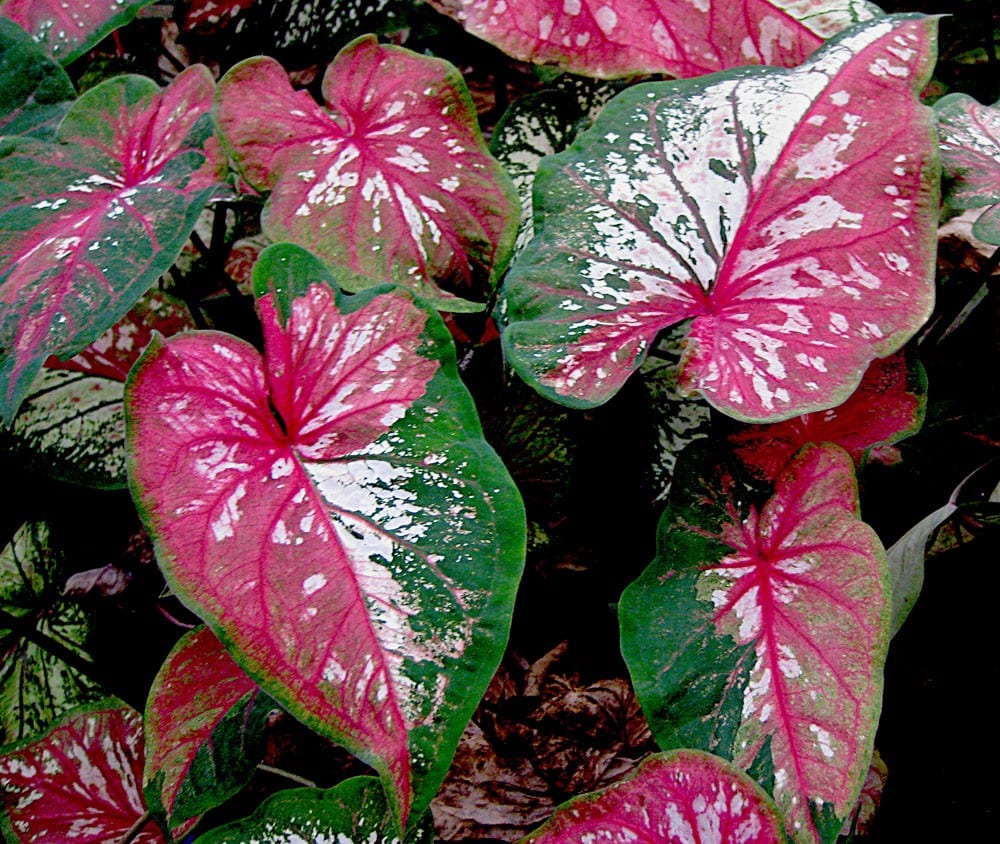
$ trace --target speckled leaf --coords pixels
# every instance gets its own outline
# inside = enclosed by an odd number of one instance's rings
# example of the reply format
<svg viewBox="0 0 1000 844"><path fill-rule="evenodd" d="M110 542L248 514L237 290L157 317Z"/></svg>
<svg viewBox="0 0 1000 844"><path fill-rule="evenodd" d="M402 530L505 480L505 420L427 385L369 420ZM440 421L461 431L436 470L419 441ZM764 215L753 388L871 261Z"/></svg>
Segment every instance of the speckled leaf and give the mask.
<svg viewBox="0 0 1000 844"><path fill-rule="evenodd" d="M66 711L104 696L97 684L82 672L91 660L87 648L91 627L90 615L80 606L60 598L64 574L61 570L62 554L51 545L48 525L42 522L27 522L18 529L11 541L0 553L0 716L0 744L19 740L46 729Z"/></svg>
<svg viewBox="0 0 1000 844"><path fill-rule="evenodd" d="M326 791L315 789L290 789L268 798L250 817L208 832L198 838L194 844L232 844L237 841L258 844L301 844L307 842L338 844L400 844L400 839L394 831L390 821L391 815L378 780L371 777L354 777ZM432 844L434 837L430 816L403 838L403 844Z"/></svg>
<svg viewBox="0 0 1000 844"><path fill-rule="evenodd" d="M66 358L82 350L122 317L179 255L212 188L190 186L189 181L204 159L199 147L210 129L209 112L214 84L207 68L197 66L187 69L162 91L147 77L118 76L93 88L78 100L60 126L55 145L19 139L0 144L0 394L0 416L9 423L45 359L53 354Z"/></svg>
<svg viewBox="0 0 1000 844"><path fill-rule="evenodd" d="M108 702L107 706L73 713L42 737L0 750L0 791L11 795L11 800L0 803L11 842L26 844L101 844L121 841L145 813L140 787L143 761L142 717L132 709ZM129 844L169 844L154 824L148 823Z"/></svg>
<svg viewBox="0 0 1000 844"><path fill-rule="evenodd" d="M886 358L873 360L858 388L843 404L825 411L809 414L774 424L745 426L728 437L738 455L749 468L762 478L772 481L791 457L803 446L809 443L833 442L847 451L860 466L872 448L897 442L917 432L922 425L927 399L926 374L918 361L908 365L905 353L901 351Z"/></svg>
<svg viewBox="0 0 1000 844"><path fill-rule="evenodd" d="M33 36L49 55L65 65L80 57L110 33L131 21L142 7L149 5L156 0L64 0L4 0L0 5L0 14L16 23Z"/></svg>
<svg viewBox="0 0 1000 844"><path fill-rule="evenodd" d="M377 290L338 299L319 261L297 247L282 244L264 251L254 272L265 336L265 357L244 342L215 332L194 332L152 345L133 370L126 392L130 482L157 547L157 558L178 595L209 623L246 671L291 712L319 732L334 737L375 767L391 784L392 803L403 819L424 810L444 775L459 738L503 651L524 555L524 511L516 487L482 435L471 399L458 377L450 338L438 316L401 291Z"/></svg>
<svg viewBox="0 0 1000 844"><path fill-rule="evenodd" d="M523 377L551 398L583 408L605 402L639 365L660 330L690 319L679 383L685 392L700 391L718 410L746 421L772 421L838 405L855 389L869 361L897 350L924 323L932 308L938 180L933 114L916 99L933 63L935 20L901 15L858 26L829 43L800 68L732 71L696 80L638 85L617 96L569 150L543 160L536 181L536 237L514 263L505 283L503 340L507 356Z"/></svg>
<svg viewBox="0 0 1000 844"><path fill-rule="evenodd" d="M219 82L217 124L249 184L272 192L261 217L264 231L273 241L292 241L314 252L331 266L341 286L352 291L383 282L403 284L447 310L478 310L508 260L516 233L518 203L508 177L486 149L463 78L452 65L364 37L346 47L328 68L322 85L327 108L320 108L305 91L294 92L282 67L271 58L257 57L237 65Z"/></svg>
<svg viewBox="0 0 1000 844"><path fill-rule="evenodd" d="M493 131L490 143L491 153L501 162L513 182L521 202L521 221L515 249L519 252L530 240L534 232L532 219L533 211L532 198L534 178L542 158L565 149L580 132L589 126L608 100L623 88L623 83L601 83L579 77L561 76L553 85L542 91L521 97L512 104Z"/></svg>
<svg viewBox="0 0 1000 844"><path fill-rule="evenodd" d="M0 18L0 135L30 135L47 138L53 135L58 121L65 113L76 94L73 84L64 70L41 50L24 30L7 19Z"/></svg>
<svg viewBox="0 0 1000 844"><path fill-rule="evenodd" d="M859 519L854 466L848 454L835 445L807 446L776 479L773 494L758 511L746 486L717 459L709 447L697 442L679 460L669 504L662 518L656 559L621 598L622 651L653 733L662 748L693 747L716 753L749 770L770 789L795 842L830 841L854 805L871 757L880 704L891 606L886 554L873 530Z"/></svg>
<svg viewBox="0 0 1000 844"><path fill-rule="evenodd" d="M827 39L856 22L867 20L879 14L878 8L862 0L657 0L636 3L619 0L429 0L431 6L459 20L468 31L521 60L558 65L563 70L604 78L649 73L664 73L678 77L693 77L744 65L764 64L791 67L799 64Z"/></svg>
<svg viewBox="0 0 1000 844"><path fill-rule="evenodd" d="M944 199L948 206L958 209L1000 205L1000 102L987 107L968 95L957 93L944 96L934 106L937 116L945 190ZM1000 208L995 207L986 211L973 225L973 235L989 244L1000 245Z"/></svg>
<svg viewBox="0 0 1000 844"><path fill-rule="evenodd" d="M713 841L722 844L781 844L785 841L780 814L768 794L742 771L717 756L695 750L679 750L648 757L629 779L602 791L580 797L559 807L551 819L538 830L522 840L522 844L575 844L600 841L609 844L687 844Z"/></svg>
<svg viewBox="0 0 1000 844"><path fill-rule="evenodd" d="M185 635L170 653L154 680L146 705L145 724L146 757L143 783L148 805L165 815L171 828L220 804L247 784L263 754L263 726L274 705L236 664L213 633L203 626Z"/></svg>
<svg viewBox="0 0 1000 844"><path fill-rule="evenodd" d="M184 13L180 28L185 32L212 32L223 29L229 25L249 8L256 4L259 0L193 0L185 5Z"/></svg>
<svg viewBox="0 0 1000 844"><path fill-rule="evenodd" d="M126 486L124 439L124 384L130 367L149 343L154 329L166 337L195 326L190 314L182 303L159 291L151 291L123 318L92 344L68 361L50 358L34 381L0 448L14 454L20 462L56 479L103 488Z"/></svg>

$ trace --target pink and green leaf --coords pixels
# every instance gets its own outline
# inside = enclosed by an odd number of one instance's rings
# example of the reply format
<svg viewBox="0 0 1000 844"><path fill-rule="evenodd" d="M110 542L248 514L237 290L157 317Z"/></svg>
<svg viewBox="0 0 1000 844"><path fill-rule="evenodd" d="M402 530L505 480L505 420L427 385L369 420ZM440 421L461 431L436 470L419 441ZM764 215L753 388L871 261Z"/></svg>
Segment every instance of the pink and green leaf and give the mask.
<svg viewBox="0 0 1000 844"><path fill-rule="evenodd" d="M845 449L859 466L874 447L894 444L917 432L922 425L927 401L927 383L923 367L916 361L908 363L905 353L899 352L888 357L872 361L857 390L842 404L837 407L772 424L745 426L728 437L736 453L755 474L772 482L783 467L800 448L810 443L833 442Z"/></svg>
<svg viewBox="0 0 1000 844"><path fill-rule="evenodd" d="M326 262L343 288L354 291L385 282L406 286L447 310L479 310L510 257L517 226L517 200L509 179L485 146L465 83L456 69L446 62L392 46L380 46L372 36L357 39L341 51L329 67L322 82L326 108L319 107L305 91L294 91L283 68L271 58L254 58L237 65L220 81L216 110L217 125L245 179L255 188L271 192L263 213L262 230L274 241L289 241L307 248Z"/></svg>
<svg viewBox="0 0 1000 844"><path fill-rule="evenodd" d="M146 757L143 784L149 807L158 807L172 828L220 804L245 786L263 754L263 726L274 705L251 679L238 667L211 631L203 627L186 634L170 653L154 680L146 705L145 724Z"/></svg>
<svg viewBox="0 0 1000 844"><path fill-rule="evenodd" d="M745 69L688 81L637 85L618 95L570 149L543 161L536 180L536 237L514 263L504 284L503 337L507 358L524 378L550 398L581 408L605 402L640 364L659 332L679 322L690 321L679 381L684 392L700 392L715 408L744 421L774 421L838 405L853 392L870 360L895 352L924 323L932 308L938 180L933 113L917 99L933 65L935 20L899 15L851 28L797 69Z"/></svg>
<svg viewBox="0 0 1000 844"><path fill-rule="evenodd" d="M785 840L781 816L768 794L749 776L723 759L702 751L685 749L649 756L629 779L599 792L577 798L559 807L551 819L535 832L522 840L521 844L573 844L597 840L609 844L686 844L690 842L717 841L726 844L782 844Z"/></svg>
<svg viewBox="0 0 1000 844"><path fill-rule="evenodd" d="M205 158L199 149L210 128L208 117L214 84L206 68L197 65L182 73L163 91L145 76L116 77L92 89L78 100L59 127L55 145L9 138L0 149L0 361L0 417L9 424L47 357L70 357L95 340L124 315L179 255L212 188L193 189L188 182Z"/></svg>
<svg viewBox="0 0 1000 844"><path fill-rule="evenodd" d="M19 460L54 478L105 489L126 486L124 439L124 384L131 366L152 339L154 330L167 337L195 326L190 314L180 302L154 289L95 342L66 362L51 357L33 382L4 442L4 449L15 454Z"/></svg>
<svg viewBox="0 0 1000 844"><path fill-rule="evenodd" d="M441 319L398 288L340 297L319 260L295 246L279 245L264 251L254 272L266 346L263 356L241 340L215 332L194 332L151 345L131 374L126 391L130 484L158 550L158 559L176 593L210 625L253 679L300 720L346 745L385 777L399 818L422 812L442 779L461 733L503 652L524 555L524 514L519 495L504 467L484 440L471 399L457 374L453 348Z"/></svg>
<svg viewBox="0 0 1000 844"><path fill-rule="evenodd" d="M291 844L295 842L336 842L340 844L370 844L374 842L401 842L394 831L390 809L378 780L372 777L353 777L326 791L315 789L290 789L271 796L249 817L215 829L197 838L195 844L227 844L250 841L260 844ZM403 838L402 844L433 844L434 832L430 815Z"/></svg>
<svg viewBox="0 0 1000 844"><path fill-rule="evenodd" d="M989 206L973 225L973 235L987 243L1000 245L1000 102L988 107L966 94L955 93L945 96L934 105L937 116L945 191L944 196L945 203L952 208L963 209Z"/></svg>
<svg viewBox="0 0 1000 844"><path fill-rule="evenodd" d="M112 32L130 22L144 6L150 5L156 0L90 0L86 2L75 2L64 0L3 0L0 4L0 15L11 20L28 32L49 55L64 65L68 64L81 56Z"/></svg>
<svg viewBox="0 0 1000 844"><path fill-rule="evenodd" d="M0 18L0 135L29 135L48 138L54 134L56 125L65 113L76 94L72 82L61 66L48 57L20 27L4 18Z"/></svg>
<svg viewBox="0 0 1000 844"><path fill-rule="evenodd" d="M862 0L806 0L794 4L775 0L644 0L638 3L619 0L428 0L435 9L456 19L471 33L520 60L556 65L562 70L589 76L608 78L640 74L663 73L682 78L699 76L735 67L760 64L792 67L800 64L827 39L855 23L880 15L880 9Z"/></svg>
<svg viewBox="0 0 1000 844"><path fill-rule="evenodd" d="M716 753L749 771L771 791L792 839L799 842L830 841L856 802L871 756L881 703L882 673L888 643L891 606L887 556L873 530L859 519L853 461L837 445L806 446L775 480L773 495L758 510L750 500L755 497L706 445L694 444L679 461L668 506L662 518L656 558L621 598L622 651L653 733L662 748L693 747Z"/></svg>
<svg viewBox="0 0 1000 844"><path fill-rule="evenodd" d="M0 792L6 795L0 803L10 841L19 844L99 844L122 841L146 813L140 788L144 753L141 715L130 708L109 702L103 707L73 713L41 737L0 749ZM151 821L129 841L138 844L170 844Z"/></svg>
<svg viewBox="0 0 1000 844"><path fill-rule="evenodd" d="M51 542L51 532L48 523L33 521L22 524L0 554L0 745L19 740L47 729L68 710L103 697L104 693L86 671L92 663L89 651L92 623L89 613L80 605L59 597L65 573L62 569L63 553Z"/></svg>

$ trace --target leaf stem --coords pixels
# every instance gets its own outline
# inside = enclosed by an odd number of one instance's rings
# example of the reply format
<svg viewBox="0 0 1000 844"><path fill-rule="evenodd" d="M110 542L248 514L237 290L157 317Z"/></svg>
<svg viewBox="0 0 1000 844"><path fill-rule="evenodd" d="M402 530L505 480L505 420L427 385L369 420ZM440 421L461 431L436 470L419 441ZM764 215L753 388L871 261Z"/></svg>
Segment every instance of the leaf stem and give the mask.
<svg viewBox="0 0 1000 844"><path fill-rule="evenodd" d="M273 766L262 763L258 763L257 769L264 772L279 776L304 786L314 788L318 788L318 784L315 782L295 774Z"/></svg>
<svg viewBox="0 0 1000 844"><path fill-rule="evenodd" d="M127 832L118 844L131 844L138 836L144 827L148 824L152 817L150 812L147 809L137 820Z"/></svg>

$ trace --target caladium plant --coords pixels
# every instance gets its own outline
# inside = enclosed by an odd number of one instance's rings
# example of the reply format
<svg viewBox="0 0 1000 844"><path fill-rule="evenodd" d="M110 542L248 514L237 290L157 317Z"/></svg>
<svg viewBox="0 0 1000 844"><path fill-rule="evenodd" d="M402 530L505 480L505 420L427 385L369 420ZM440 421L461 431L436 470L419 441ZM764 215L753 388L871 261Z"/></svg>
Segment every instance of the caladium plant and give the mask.
<svg viewBox="0 0 1000 844"><path fill-rule="evenodd" d="M861 0L618 3L613 0L380 0L376 3L208 2L157 6L142 23L125 24L145 2L4 2L0 15L0 460L19 495L0 520L0 729L0 816L11 841L413 843L469 837L528 842L610 840L833 842L864 829L886 774L875 745L888 645L919 597L926 550L941 521L972 512L938 494L911 504L911 487L975 449L981 465L1000 441L990 385L977 382L978 418L941 461L940 432L962 417L940 375L947 347L921 328L934 306L937 211L994 205L995 110L955 92L928 109L936 20L881 12ZM630 702L622 724L599 703L612 686ZM948 332L948 343L982 330L982 308ZM62 513L76 484L95 511ZM274 52L230 65L254 37ZM987 531L992 486L969 525ZM123 559L107 553L117 532L130 542ZM150 617L142 635L115 635L133 621ZM963 271L937 254L948 286ZM979 342L975 354L996 363L995 344ZM568 735L596 724L585 747ZM115 585L87 589L107 571ZM502 762L470 756L487 746Z"/></svg>
<svg viewBox="0 0 1000 844"><path fill-rule="evenodd" d="M855 388L868 361L897 350L927 320L933 300L933 244L938 190L933 114L916 99L932 67L934 21L888 17L848 31L797 69L736 71L683 83L651 83L630 88L614 99L568 151L544 160L536 180L538 235L509 273L504 286L504 350L515 368L548 397L585 408L606 401L641 362L660 330L691 319L679 383L731 416L748 421L771 421L840 404ZM897 116L891 127L878 117L887 110ZM774 97L786 104L780 111L770 108Z"/></svg>

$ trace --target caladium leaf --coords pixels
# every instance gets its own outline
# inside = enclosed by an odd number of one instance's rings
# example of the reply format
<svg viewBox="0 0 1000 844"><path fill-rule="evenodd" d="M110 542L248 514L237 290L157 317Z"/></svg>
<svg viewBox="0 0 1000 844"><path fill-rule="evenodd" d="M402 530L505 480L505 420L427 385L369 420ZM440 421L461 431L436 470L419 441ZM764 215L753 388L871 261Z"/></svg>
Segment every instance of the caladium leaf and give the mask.
<svg viewBox="0 0 1000 844"><path fill-rule="evenodd" d="M293 789L284 791L270 797L248 818L218 828L199 837L194 844L231 844L238 841L251 841L255 844L299 844L303 842L327 842L339 844L401 844L392 827L391 814L378 780L372 777L354 777L324 791L316 789ZM402 844L430 844L435 841L430 816L403 838Z"/></svg>
<svg viewBox="0 0 1000 844"><path fill-rule="evenodd" d="M7 795L0 803L12 841L21 844L106 844L122 840L145 815L140 788L143 760L142 717L131 708L108 702L104 707L74 712L43 736L0 749L0 791ZM169 844L154 823L148 823L129 841L139 844Z"/></svg>
<svg viewBox="0 0 1000 844"><path fill-rule="evenodd" d="M61 599L62 555L51 543L49 526L43 522L27 522L21 526L0 554L0 744L22 739L47 728L68 710L104 696L102 690L87 674L91 659L88 649L91 627L90 615L78 604Z"/></svg>
<svg viewBox="0 0 1000 844"><path fill-rule="evenodd" d="M772 481L791 457L803 446L809 443L834 442L849 452L859 466L873 447L895 443L917 432L922 424L926 407L926 375L918 360L909 365L903 351L885 358L873 360L857 390L843 404L825 411L809 414L774 424L746 426L728 437L737 454L750 469L763 478Z"/></svg>
<svg viewBox="0 0 1000 844"><path fill-rule="evenodd" d="M727 844L780 844L785 841L781 816L768 794L745 773L719 757L698 750L678 750L648 757L629 779L601 791L575 799L559 807L551 819L538 830L522 840L522 844L575 844L579 842L598 841L614 844L688 844L692 842L718 841Z"/></svg>
<svg viewBox="0 0 1000 844"><path fill-rule="evenodd" d="M62 67L49 58L19 26L4 18L0 18L0 135L32 135L38 137L51 137L55 130L55 125L64 115L76 93L71 81Z"/></svg>
<svg viewBox="0 0 1000 844"><path fill-rule="evenodd" d="M263 755L263 729L268 715L276 707L252 680L238 667L212 632L203 626L185 635L170 653L154 680L146 706L145 723L146 758L143 780L147 803L165 816L171 828L224 802L247 783Z"/></svg>
<svg viewBox="0 0 1000 844"><path fill-rule="evenodd" d="M260 57L238 64L218 84L217 126L249 184L271 193L262 215L262 230L274 241L292 241L326 260L343 288L356 291L385 281L405 285L447 310L480 310L494 279L505 268L516 235L518 203L507 175L486 149L464 81L452 65L363 37L341 50L322 80L326 109L320 107L304 92L294 92L284 70L272 59ZM480 298L480 304L458 296Z"/></svg>
<svg viewBox="0 0 1000 844"><path fill-rule="evenodd" d="M987 107L968 95L956 93L941 98L934 107L937 114L942 164L946 190L944 196L945 203L952 208L963 209L991 206L973 224L973 234L986 243L1000 245L1000 147L1000 102Z"/></svg>
<svg viewBox="0 0 1000 844"><path fill-rule="evenodd" d="M80 57L110 33L131 21L142 7L149 5L156 0L90 0L86 2L68 2L64 0L3 0L0 4L0 14L16 23L26 31L54 58L65 65Z"/></svg>
<svg viewBox="0 0 1000 844"><path fill-rule="evenodd" d="M428 0L434 8L459 20L467 31L491 43L513 57L532 62L554 64L567 71L603 78L662 72L677 77L694 77L734 67L756 64L797 66L826 40L852 24L878 16L880 9L862 0L805 0L793 3L776 0L649 0L639 3L610 0Z"/></svg>
<svg viewBox="0 0 1000 844"><path fill-rule="evenodd" d="M67 357L77 353L122 317L179 255L212 188L193 188L188 182L204 158L199 148L211 125L207 116L215 84L205 66L186 69L162 92L149 78L134 76L115 77L95 87L77 101L58 129L58 144L44 144L22 139L7 141L0 150L0 360L0 416L9 423L44 360L52 354Z"/></svg>
<svg viewBox="0 0 1000 844"><path fill-rule="evenodd" d="M391 781L393 804L404 822L411 808L419 816L442 780L458 739L502 654L525 553L524 507L509 475L483 439L472 401L457 375L453 348L441 319L398 289L339 298L319 261L297 247L281 244L264 251L254 272L265 337L265 357L241 340L213 332L194 332L152 344L133 369L126 392L130 481L166 575L178 595L207 621L250 675L297 718L346 745Z"/></svg>
<svg viewBox="0 0 1000 844"><path fill-rule="evenodd" d="M4 447L24 462L55 478L96 487L114 488L126 485L124 441L124 384L131 366L151 340L154 329L166 337L194 327L193 319L182 303L159 291L151 291L127 314L92 344L68 361L50 358L34 381L4 441Z"/></svg>
<svg viewBox="0 0 1000 844"><path fill-rule="evenodd" d="M840 404L854 390L870 360L896 351L923 324L932 307L937 198L936 144L931 112L916 99L933 63L935 20L901 15L858 26L829 43L801 68L737 70L692 81L638 85L617 96L570 149L543 161L536 179L536 239L520 254L505 282L503 341L508 358L524 378L550 397L574 406L590 407L608 399L640 363L661 329L691 319L679 383L686 392L699 391L719 410L746 421L772 421Z"/></svg>
<svg viewBox="0 0 1000 844"><path fill-rule="evenodd" d="M548 89L521 97L511 105L493 131L489 148L511 177L521 202L521 222L516 245L518 251L528 243L534 234L532 197L534 178L542 158L565 149L580 132L589 126L608 100L623 89L623 83L599 83L579 77L562 76Z"/></svg>
<svg viewBox="0 0 1000 844"><path fill-rule="evenodd" d="M757 774L770 788L792 839L807 842L830 840L854 805L871 757L880 704L891 604L886 554L873 530L859 519L853 461L836 445L806 446L776 479L773 494L759 510L750 503L747 488L701 443L694 443L679 460L669 502L661 522L656 559L621 598L622 651L653 733L662 748L693 747L716 753Z"/></svg>

